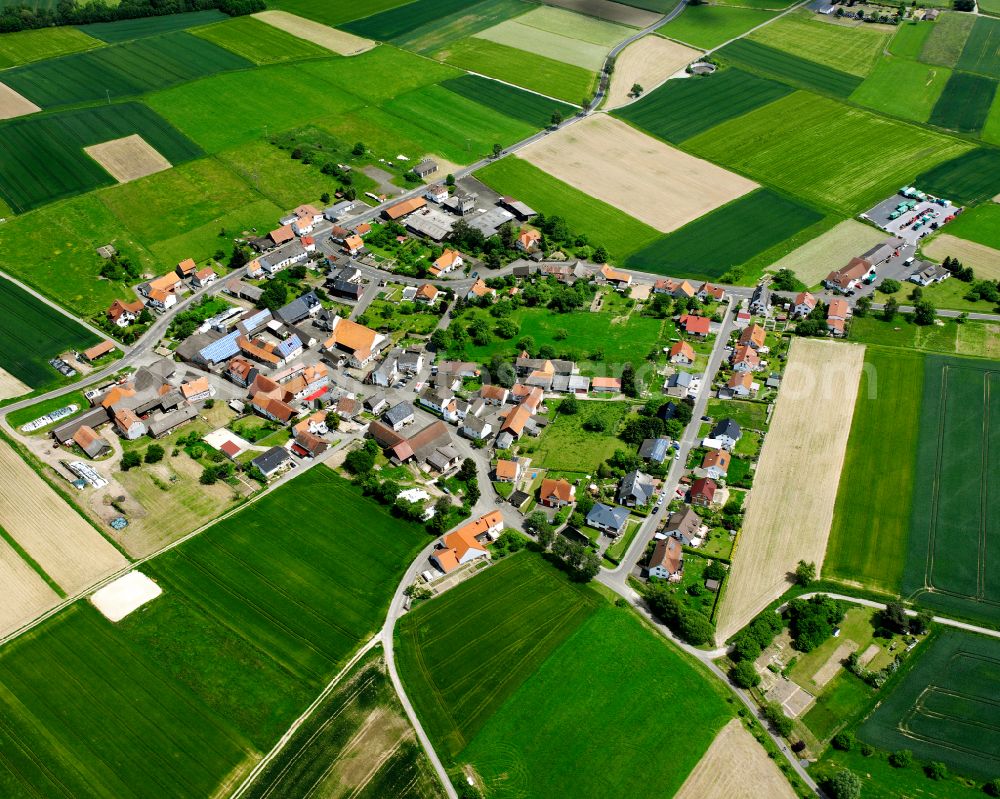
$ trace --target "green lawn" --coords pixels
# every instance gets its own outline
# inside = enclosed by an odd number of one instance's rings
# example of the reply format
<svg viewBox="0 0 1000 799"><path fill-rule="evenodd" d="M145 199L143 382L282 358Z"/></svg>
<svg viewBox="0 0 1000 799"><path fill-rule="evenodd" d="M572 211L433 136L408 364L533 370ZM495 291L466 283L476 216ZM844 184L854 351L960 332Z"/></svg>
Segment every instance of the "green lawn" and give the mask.
<svg viewBox="0 0 1000 799"><path fill-rule="evenodd" d="M1000 204L992 203L988 203L966 211L947 226L947 232L952 235L991 247L1000 249Z"/></svg>
<svg viewBox="0 0 1000 799"><path fill-rule="evenodd" d="M580 403L579 413L573 415L561 414L556 410L552 412L552 420L535 444L529 437L527 445L533 465L552 470L585 474L594 474L601 463L613 455L616 450L629 447L614 435L629 412L630 402L589 401ZM583 423L596 417L603 420L606 429L602 432L594 432L583 429Z"/></svg>
<svg viewBox="0 0 1000 799"><path fill-rule="evenodd" d="M435 56L451 65L512 83L527 89L574 103L578 103L592 92L596 77L592 71L543 56L480 38L467 38L450 44Z"/></svg>
<svg viewBox="0 0 1000 799"><path fill-rule="evenodd" d="M1000 641L959 630L944 629L922 645L923 652L858 730L860 738L888 751L906 748L922 761L941 761L954 770L984 780L994 778L1000 768L995 702L1000 688Z"/></svg>
<svg viewBox="0 0 1000 799"><path fill-rule="evenodd" d="M957 65L976 19L974 16L959 12L945 12L937 20L927 38L920 56L920 61L952 67Z"/></svg>
<svg viewBox="0 0 1000 799"><path fill-rule="evenodd" d="M919 416L924 375L924 359L921 354L869 345L865 354L866 369L862 374L844 464L842 468L827 552L823 565L823 576L892 593L899 591L909 534L914 482L917 468L916 454ZM854 326L867 320L854 320Z"/></svg>
<svg viewBox="0 0 1000 799"><path fill-rule="evenodd" d="M914 485L910 543L903 578L903 593L934 609L980 619L995 625L1000 619L1000 582L995 562L996 545L1000 537L1000 497L990 489L991 467L999 453L1000 441L995 432L1000 424L1000 402L996 361L973 360L951 356L926 356Z"/></svg>
<svg viewBox="0 0 1000 799"><path fill-rule="evenodd" d="M470 763L490 788L490 797L605 797L612 793L636 798L669 796L678 789L731 713L724 700L725 689L695 667L628 610L604 605L578 628L496 713L456 760L457 764ZM684 735L677 735L672 725L651 723L649 708L670 706L684 722ZM669 750L669 759L656 755Z"/></svg>
<svg viewBox="0 0 1000 799"><path fill-rule="evenodd" d="M663 36L704 49L715 48L727 41L740 35L775 16L775 12L719 5L698 5L687 7L681 15L657 31Z"/></svg>
<svg viewBox="0 0 1000 799"><path fill-rule="evenodd" d="M959 155L971 148L967 143L804 92L796 92L769 105L723 124L686 142L686 148L699 155L786 190L805 199L851 213L865 209L913 179L914 171ZM851 159L830 159L830 140L845 141L866 141L866 147L853 153Z"/></svg>
<svg viewBox="0 0 1000 799"><path fill-rule="evenodd" d="M423 604L400 620L396 631L398 667L409 697L439 754L449 762L473 741L490 719L595 609L601 599L592 589L568 581L566 577L540 558L527 552L509 557L436 600Z"/></svg>
<svg viewBox="0 0 1000 799"><path fill-rule="evenodd" d="M892 55L913 59L919 58L927 39L935 26L922 22L909 22L898 25L889 46L889 50Z"/></svg>
<svg viewBox="0 0 1000 799"><path fill-rule="evenodd" d="M718 52L720 57L748 69L776 77L792 85L800 86L820 93L843 97L849 96L862 81L861 77L800 57L795 54L745 38L734 41Z"/></svg>
<svg viewBox="0 0 1000 799"><path fill-rule="evenodd" d="M750 34L748 38L812 61L820 63L840 71L864 77L870 73L879 59L892 34L872 26L849 27L832 24L823 20L810 10L802 8Z"/></svg>
<svg viewBox="0 0 1000 799"><path fill-rule="evenodd" d="M45 387L62 379L61 375L47 363L48 359L68 350L90 346L99 340L97 336L8 280L0 278L0 335L5 343L0 360L0 367L33 389Z"/></svg>
<svg viewBox="0 0 1000 799"><path fill-rule="evenodd" d="M0 69L83 51L101 46L101 42L71 27L58 27L7 33L0 37Z"/></svg>
<svg viewBox="0 0 1000 799"><path fill-rule="evenodd" d="M256 64L270 64L309 58L329 58L330 51L304 39L299 38L251 17L239 17L192 30L193 34L228 50Z"/></svg>
<svg viewBox="0 0 1000 799"><path fill-rule="evenodd" d="M733 419L744 431L751 430L759 430L763 431L767 429L767 411L769 407L767 403L745 401L710 399L707 407L706 414L716 421L727 418Z"/></svg>
<svg viewBox="0 0 1000 799"><path fill-rule="evenodd" d="M851 100L876 110L918 122L927 122L951 74L948 68L923 64L906 58L887 57L880 61L873 72L851 95Z"/></svg>
<svg viewBox="0 0 1000 799"><path fill-rule="evenodd" d="M997 80L988 77L955 71L949 78L943 92L935 105L929 120L931 124L965 133L978 133L985 124L997 92Z"/></svg>
<svg viewBox="0 0 1000 799"><path fill-rule="evenodd" d="M741 266L762 253L786 241L804 229L821 221L824 215L797 201L767 189L759 189L715 210L656 241L628 258L625 266L645 271L682 277L715 279Z"/></svg>
<svg viewBox="0 0 1000 799"><path fill-rule="evenodd" d="M653 135L672 143L678 143L710 129L719 123L735 118L784 96L793 90L787 85L734 68L720 70L708 76L668 81L636 102L617 110L615 115Z"/></svg>
<svg viewBox="0 0 1000 799"><path fill-rule="evenodd" d="M1000 77L1000 20L984 17L978 17L966 42L956 66L960 69L996 78Z"/></svg>
<svg viewBox="0 0 1000 799"><path fill-rule="evenodd" d="M475 174L479 179L498 192L515 196L535 209L548 215L558 215L564 217L571 232L587 235L592 246L605 246L614 261L621 263L631 255L662 236L658 231L611 206L562 182L522 159L507 157L480 170Z"/></svg>

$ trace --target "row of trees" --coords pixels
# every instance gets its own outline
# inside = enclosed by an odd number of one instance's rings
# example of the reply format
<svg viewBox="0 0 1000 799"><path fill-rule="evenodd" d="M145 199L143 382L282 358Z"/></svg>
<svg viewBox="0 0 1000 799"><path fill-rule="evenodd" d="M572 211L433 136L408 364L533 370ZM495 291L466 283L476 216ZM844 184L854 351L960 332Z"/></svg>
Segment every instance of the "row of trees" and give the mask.
<svg viewBox="0 0 1000 799"><path fill-rule="evenodd" d="M159 16L216 8L232 16L240 16L264 10L266 6L263 0L123 0L119 3L108 3L103 0L90 0L84 3L78 3L74 0L59 0L54 7L37 6L21 3L0 8L0 33L65 25L76 25Z"/></svg>

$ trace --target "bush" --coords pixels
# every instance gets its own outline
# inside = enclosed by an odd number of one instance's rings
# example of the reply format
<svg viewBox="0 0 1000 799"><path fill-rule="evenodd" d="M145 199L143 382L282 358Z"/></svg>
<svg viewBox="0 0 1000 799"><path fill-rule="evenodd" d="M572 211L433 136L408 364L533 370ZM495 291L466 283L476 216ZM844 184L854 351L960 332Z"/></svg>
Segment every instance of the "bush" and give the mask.
<svg viewBox="0 0 1000 799"><path fill-rule="evenodd" d="M912 764L912 751L904 749L891 753L888 758L889 764L895 768L905 768Z"/></svg>
<svg viewBox="0 0 1000 799"><path fill-rule="evenodd" d="M158 463L164 458L164 451L163 447L157 444L152 444L147 449L144 456L144 461L147 463Z"/></svg>
<svg viewBox="0 0 1000 799"><path fill-rule="evenodd" d="M899 291L902 287L899 281L892 279L885 279L878 287L878 291L885 294L893 294Z"/></svg>
<svg viewBox="0 0 1000 799"><path fill-rule="evenodd" d="M350 472L355 475L362 475L370 473L373 469L375 464L375 455L371 453L366 449L352 450L345 458L344 466Z"/></svg>
<svg viewBox="0 0 1000 799"><path fill-rule="evenodd" d="M1000 797L1000 778L994 778L994 779L984 784L983 789L984 793L992 797Z"/></svg>
<svg viewBox="0 0 1000 799"><path fill-rule="evenodd" d="M121 467L122 471L127 471L134 467L138 467L141 463L141 459L138 453L133 451L129 451L124 454L121 460Z"/></svg>
<svg viewBox="0 0 1000 799"><path fill-rule="evenodd" d="M840 733L839 733L833 738L832 743L833 747L842 751L849 751L853 748L855 741L855 737L852 732L845 731Z"/></svg>
<svg viewBox="0 0 1000 799"><path fill-rule="evenodd" d="M948 774L948 770L945 764L941 762L932 762L924 767L924 771L927 777L934 780L941 780L947 778Z"/></svg>
<svg viewBox="0 0 1000 799"><path fill-rule="evenodd" d="M871 757L875 752L875 748L869 744L865 743L860 747L860 751L863 757Z"/></svg>
<svg viewBox="0 0 1000 799"><path fill-rule="evenodd" d="M757 686L761 681L761 677L757 672L752 662L747 659L736 664L730 672L730 676L734 684L743 689L748 689Z"/></svg>

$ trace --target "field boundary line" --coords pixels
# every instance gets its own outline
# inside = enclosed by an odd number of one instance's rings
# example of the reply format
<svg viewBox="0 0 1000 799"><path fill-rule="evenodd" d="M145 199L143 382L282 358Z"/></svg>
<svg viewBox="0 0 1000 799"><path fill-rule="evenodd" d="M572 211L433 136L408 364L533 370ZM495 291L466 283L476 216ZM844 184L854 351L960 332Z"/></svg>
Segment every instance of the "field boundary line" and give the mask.
<svg viewBox="0 0 1000 799"><path fill-rule="evenodd" d="M256 778L263 770L282 750L301 726L333 691L348 673L363 657L380 643L382 630L378 630L366 643L331 680L324 689L282 736L271 750L254 768L247 776L242 784L230 795L230 799L238 799L244 795Z"/></svg>

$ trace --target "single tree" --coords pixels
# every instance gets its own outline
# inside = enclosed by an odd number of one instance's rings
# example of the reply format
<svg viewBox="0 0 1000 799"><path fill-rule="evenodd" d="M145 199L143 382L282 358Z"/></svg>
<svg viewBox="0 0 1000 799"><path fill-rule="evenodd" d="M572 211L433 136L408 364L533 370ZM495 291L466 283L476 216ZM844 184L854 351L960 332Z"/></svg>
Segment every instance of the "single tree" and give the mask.
<svg viewBox="0 0 1000 799"><path fill-rule="evenodd" d="M494 143L492 149L492 155L494 159L499 158L503 151L502 145L498 143Z"/></svg>
<svg viewBox="0 0 1000 799"><path fill-rule="evenodd" d="M147 463L158 463L164 458L164 450L162 446L154 443L148 447L144 455L144 461Z"/></svg>
<svg viewBox="0 0 1000 799"><path fill-rule="evenodd" d="M893 322L898 312L899 305L895 297L889 297L881 313L882 319L887 322Z"/></svg>
<svg viewBox="0 0 1000 799"><path fill-rule="evenodd" d="M134 467L138 467L141 463L141 458L138 452L130 451L123 454L121 461L121 467L122 471L127 471Z"/></svg>
<svg viewBox="0 0 1000 799"><path fill-rule="evenodd" d="M559 110L555 110L552 114L550 119L550 123L551 127L556 128L561 124L563 120L563 116Z"/></svg>
<svg viewBox="0 0 1000 799"><path fill-rule="evenodd" d="M800 560L795 571L795 578L798 585L806 587L814 582L816 578L816 568L815 563Z"/></svg>
<svg viewBox="0 0 1000 799"><path fill-rule="evenodd" d="M847 770L840 770L828 781L827 788L832 799L860 799L862 786L860 778L852 772Z"/></svg>
<svg viewBox="0 0 1000 799"><path fill-rule="evenodd" d="M914 321L919 325L929 325L934 324L936 317L936 309L934 305L926 300L921 300L915 303L914 310Z"/></svg>
<svg viewBox="0 0 1000 799"><path fill-rule="evenodd" d="M630 90L630 96L637 98L643 93L644 89L640 84L634 83Z"/></svg>

